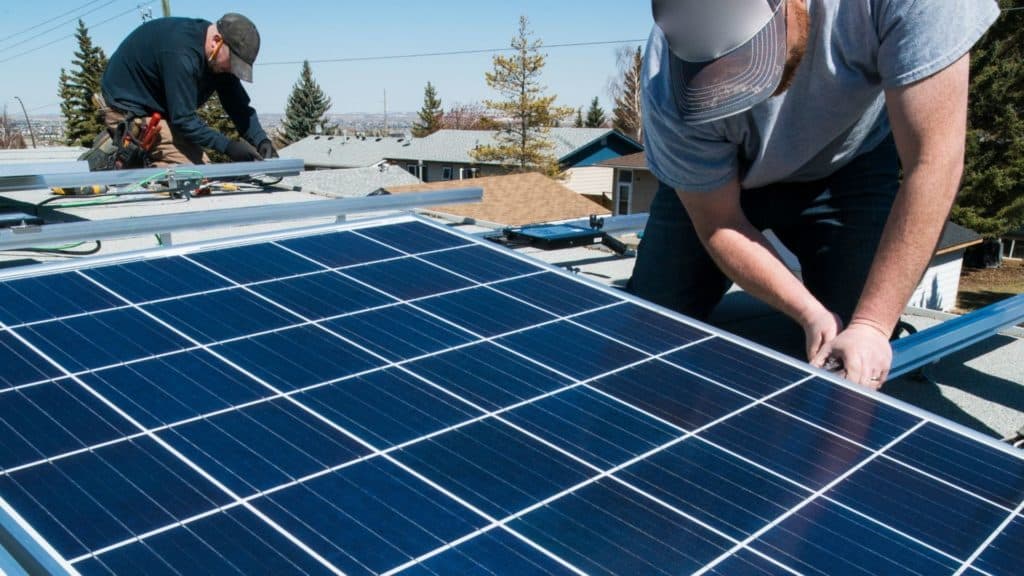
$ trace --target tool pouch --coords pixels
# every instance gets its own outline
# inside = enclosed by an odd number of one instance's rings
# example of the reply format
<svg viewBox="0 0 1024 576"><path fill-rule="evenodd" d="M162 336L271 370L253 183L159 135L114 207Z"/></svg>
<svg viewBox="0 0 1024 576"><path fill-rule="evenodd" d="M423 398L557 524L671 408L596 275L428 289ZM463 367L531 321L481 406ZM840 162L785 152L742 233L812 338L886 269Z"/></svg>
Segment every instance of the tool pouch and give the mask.
<svg viewBox="0 0 1024 576"><path fill-rule="evenodd" d="M115 162L118 148L115 142L111 137L108 131L105 130L96 137L93 147L81 155L78 160L87 162L90 171L100 171L111 170L115 168Z"/></svg>

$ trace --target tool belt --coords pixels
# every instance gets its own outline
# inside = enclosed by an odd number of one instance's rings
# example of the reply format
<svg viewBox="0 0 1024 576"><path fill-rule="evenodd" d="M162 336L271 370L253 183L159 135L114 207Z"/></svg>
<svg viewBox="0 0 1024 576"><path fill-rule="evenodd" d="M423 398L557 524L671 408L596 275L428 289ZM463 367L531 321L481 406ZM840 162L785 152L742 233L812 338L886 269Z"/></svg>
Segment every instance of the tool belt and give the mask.
<svg viewBox="0 0 1024 576"><path fill-rule="evenodd" d="M99 171L148 167L150 161L148 152L143 146L144 132L147 128L143 123L143 119L137 117L132 113L126 112L123 119L112 128L108 127L97 136L91 149L80 156L79 160L88 161L90 171ZM93 102L104 116L110 110L101 94L97 93L93 95ZM150 130L157 129L154 125Z"/></svg>

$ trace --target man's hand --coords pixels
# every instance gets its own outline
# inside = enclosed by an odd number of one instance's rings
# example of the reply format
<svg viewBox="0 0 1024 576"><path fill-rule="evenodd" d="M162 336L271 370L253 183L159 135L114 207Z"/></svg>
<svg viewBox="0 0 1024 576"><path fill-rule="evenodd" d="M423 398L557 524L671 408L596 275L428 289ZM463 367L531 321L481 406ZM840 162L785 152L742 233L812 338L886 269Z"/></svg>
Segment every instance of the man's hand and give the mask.
<svg viewBox="0 0 1024 576"><path fill-rule="evenodd" d="M822 347L810 363L821 368L828 358L832 357L840 361L845 369L844 377L850 381L875 390L879 389L886 380L892 363L892 351L888 336L878 328L870 324L860 323L856 319L851 322L850 326L829 343Z"/></svg>
<svg viewBox="0 0 1024 576"><path fill-rule="evenodd" d="M263 139L257 147L259 153L263 159L279 158L278 153L270 139Z"/></svg>
<svg viewBox="0 0 1024 576"><path fill-rule="evenodd" d="M809 362L816 358L822 348L830 343L843 329L842 321L839 317L822 306L818 305L816 310L808 317L801 322L805 334L806 356Z"/></svg>
<svg viewBox="0 0 1024 576"><path fill-rule="evenodd" d="M234 162L239 162L258 161L263 159L258 150L247 142L240 140L230 141L225 151L226 155Z"/></svg>

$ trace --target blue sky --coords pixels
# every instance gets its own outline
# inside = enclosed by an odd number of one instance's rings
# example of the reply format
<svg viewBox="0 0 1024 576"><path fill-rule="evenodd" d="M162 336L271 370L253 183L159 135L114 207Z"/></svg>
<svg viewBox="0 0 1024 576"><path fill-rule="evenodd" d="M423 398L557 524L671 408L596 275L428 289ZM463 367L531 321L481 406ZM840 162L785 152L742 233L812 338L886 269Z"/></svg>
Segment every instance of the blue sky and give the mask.
<svg viewBox="0 0 1024 576"><path fill-rule="evenodd" d="M442 0L432 3L418 0L239 2L171 0L172 15L214 19L231 10L249 15L261 32L262 46L249 93L258 112L281 112L302 65L267 63L506 48L516 30L520 14L528 16L536 36L547 45L646 39L652 23L648 1L598 0ZM148 0L3 0L0 11L0 102L17 111L16 95L20 97L32 114L58 114L57 81L61 67L69 67L76 40L62 37L73 34L77 15L85 21L95 42L110 53L141 20L135 6ZM390 111L416 111L421 106L425 82L433 81L446 108L455 103L469 103L497 97L484 82L484 73L491 69L492 54L475 54L356 62L312 63L315 77L333 101L332 113L383 111L385 89ZM617 44L547 49L548 62L542 79L549 93L558 94L558 104L584 107L596 95L610 112L607 84L614 75ZM148 3L155 15L161 15L160 1Z"/></svg>

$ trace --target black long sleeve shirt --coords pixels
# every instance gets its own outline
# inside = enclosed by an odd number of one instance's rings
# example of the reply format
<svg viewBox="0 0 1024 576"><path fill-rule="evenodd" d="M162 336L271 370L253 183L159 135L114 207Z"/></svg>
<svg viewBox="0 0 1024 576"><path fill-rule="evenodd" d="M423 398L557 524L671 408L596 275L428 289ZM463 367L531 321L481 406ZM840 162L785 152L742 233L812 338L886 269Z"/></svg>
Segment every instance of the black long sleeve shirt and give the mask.
<svg viewBox="0 0 1024 576"><path fill-rule="evenodd" d="M170 17L152 20L136 28L121 44L110 58L101 83L102 91L108 106L143 117L158 112L168 121L173 131L194 143L223 152L229 143L227 137L204 124L196 112L216 91L224 109L244 138L255 146L267 138L240 80L230 73L216 74L209 68L205 51L206 33L211 23L205 20Z"/></svg>

